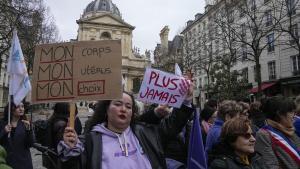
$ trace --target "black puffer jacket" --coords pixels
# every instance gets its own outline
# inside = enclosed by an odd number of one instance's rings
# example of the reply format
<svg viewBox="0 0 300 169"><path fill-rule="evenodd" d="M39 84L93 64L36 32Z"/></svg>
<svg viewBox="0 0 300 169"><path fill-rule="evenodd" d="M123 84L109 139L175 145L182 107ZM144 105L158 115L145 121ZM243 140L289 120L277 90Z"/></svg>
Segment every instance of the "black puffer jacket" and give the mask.
<svg viewBox="0 0 300 169"><path fill-rule="evenodd" d="M191 122L188 122L185 126L184 130L180 132L177 136L173 138L168 140L164 146L165 158L170 158L185 164L186 166L187 161L188 151L188 147L190 132L192 124ZM157 105L155 104L149 108L145 113L138 117L138 121L143 122L150 124L159 124L164 117L159 117L155 115L154 110Z"/></svg>
<svg viewBox="0 0 300 169"><path fill-rule="evenodd" d="M162 120L159 125L154 125L143 123L138 122L131 125L132 130L139 141L144 151L147 155L151 165L153 169L166 169L165 155L163 150L163 146L170 138L174 138L182 129L188 120L192 113L193 109L183 105L180 109L175 109L171 116ZM82 141L85 146L85 151L81 156L81 160L77 158L73 158L67 161L68 165L75 165L79 166L78 162L81 161L81 163L79 168L84 169L102 169L101 163L102 155L102 143L101 134L95 132L87 133Z"/></svg>

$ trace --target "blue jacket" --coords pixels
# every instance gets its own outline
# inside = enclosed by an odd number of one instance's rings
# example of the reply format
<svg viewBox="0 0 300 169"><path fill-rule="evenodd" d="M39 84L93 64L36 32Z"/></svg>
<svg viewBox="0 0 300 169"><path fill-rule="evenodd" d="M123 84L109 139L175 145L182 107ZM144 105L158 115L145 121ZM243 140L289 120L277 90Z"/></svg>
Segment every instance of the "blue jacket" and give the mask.
<svg viewBox="0 0 300 169"><path fill-rule="evenodd" d="M295 132L299 138L300 136L300 117L299 116L295 116L294 126L296 130Z"/></svg>
<svg viewBox="0 0 300 169"><path fill-rule="evenodd" d="M209 130L206 138L206 144L205 149L207 154L210 150L211 150L213 146L219 142L219 138L221 133L221 129L224 123L224 121L218 118L218 120L217 118L213 125Z"/></svg>

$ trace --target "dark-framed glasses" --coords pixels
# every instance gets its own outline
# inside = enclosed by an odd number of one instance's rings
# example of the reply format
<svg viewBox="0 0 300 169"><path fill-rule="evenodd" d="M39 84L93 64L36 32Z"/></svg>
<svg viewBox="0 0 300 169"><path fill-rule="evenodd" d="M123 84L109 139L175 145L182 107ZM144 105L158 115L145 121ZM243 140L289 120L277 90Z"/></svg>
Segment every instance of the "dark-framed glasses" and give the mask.
<svg viewBox="0 0 300 169"><path fill-rule="evenodd" d="M237 135L244 137L246 139L250 139L252 135L255 139L256 133L241 133Z"/></svg>

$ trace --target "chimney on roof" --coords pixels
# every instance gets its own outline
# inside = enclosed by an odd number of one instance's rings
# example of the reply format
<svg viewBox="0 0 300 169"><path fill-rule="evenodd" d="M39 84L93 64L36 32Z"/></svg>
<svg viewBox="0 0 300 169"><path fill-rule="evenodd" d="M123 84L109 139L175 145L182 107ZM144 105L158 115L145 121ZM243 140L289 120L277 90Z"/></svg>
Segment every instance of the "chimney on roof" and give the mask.
<svg viewBox="0 0 300 169"><path fill-rule="evenodd" d="M161 47L162 53L164 54L168 52L168 39L169 31L170 31L168 26L166 26L160 31Z"/></svg>

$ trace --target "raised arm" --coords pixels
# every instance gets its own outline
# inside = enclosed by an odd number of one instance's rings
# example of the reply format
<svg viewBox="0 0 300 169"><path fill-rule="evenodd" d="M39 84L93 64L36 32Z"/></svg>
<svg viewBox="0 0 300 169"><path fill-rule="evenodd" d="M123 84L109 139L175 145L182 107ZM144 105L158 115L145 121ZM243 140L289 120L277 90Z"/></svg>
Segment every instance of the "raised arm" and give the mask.
<svg viewBox="0 0 300 169"><path fill-rule="evenodd" d="M192 92L193 86L190 84L183 84L181 89L187 93L184 101L182 105L178 110L178 108L174 108L170 116L167 117L162 120L160 124L160 133L161 137L163 140L161 141L164 141L170 138L176 137L187 123L192 114L194 109L192 107Z"/></svg>

